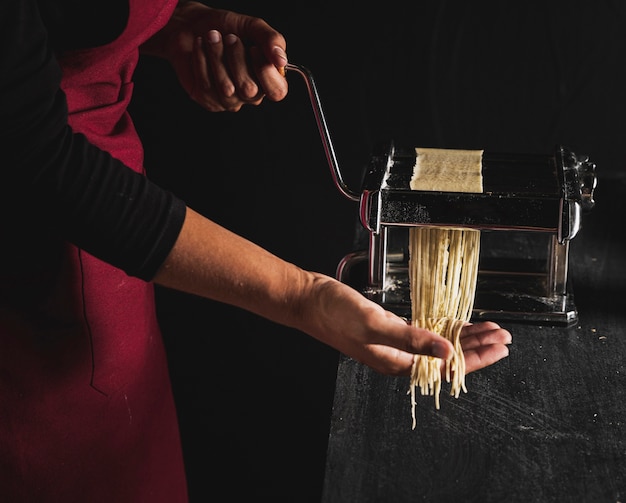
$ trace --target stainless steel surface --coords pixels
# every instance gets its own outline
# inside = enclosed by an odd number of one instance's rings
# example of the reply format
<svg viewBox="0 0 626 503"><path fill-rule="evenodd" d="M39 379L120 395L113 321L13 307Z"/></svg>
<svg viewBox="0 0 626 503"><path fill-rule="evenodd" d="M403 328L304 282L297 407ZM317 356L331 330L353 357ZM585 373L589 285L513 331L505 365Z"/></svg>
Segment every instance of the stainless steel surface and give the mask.
<svg viewBox="0 0 626 503"><path fill-rule="evenodd" d="M585 157L579 156L561 145L552 154L538 155L493 152L485 151L483 155L483 177L484 189L482 193L469 193L411 190L409 185L416 159L415 149L390 144L382 146L372 157L365 180L360 212L363 225L373 232L379 232L382 226L446 225L484 229L515 229L556 233L560 242L573 238L579 230L582 212L593 207L593 191L596 183L595 166Z"/></svg>

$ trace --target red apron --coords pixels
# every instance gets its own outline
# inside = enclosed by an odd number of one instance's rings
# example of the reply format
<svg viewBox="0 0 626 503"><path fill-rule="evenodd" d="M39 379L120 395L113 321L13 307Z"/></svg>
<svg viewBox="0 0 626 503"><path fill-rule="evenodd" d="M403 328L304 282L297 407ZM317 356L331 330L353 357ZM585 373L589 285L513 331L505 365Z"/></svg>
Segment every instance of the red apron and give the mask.
<svg viewBox="0 0 626 503"><path fill-rule="evenodd" d="M62 259L53 272L55 280L41 287L31 301L14 310L0 305L0 500L9 502L180 503L188 501L177 419L162 340L156 318L152 285L131 277L72 246L63 243ZM107 46L72 53L62 59L63 88L67 95L71 126L136 171L143 171L143 149L126 110L131 97L132 75L138 61L138 45L167 23L177 0L130 0L129 22L121 36Z"/></svg>

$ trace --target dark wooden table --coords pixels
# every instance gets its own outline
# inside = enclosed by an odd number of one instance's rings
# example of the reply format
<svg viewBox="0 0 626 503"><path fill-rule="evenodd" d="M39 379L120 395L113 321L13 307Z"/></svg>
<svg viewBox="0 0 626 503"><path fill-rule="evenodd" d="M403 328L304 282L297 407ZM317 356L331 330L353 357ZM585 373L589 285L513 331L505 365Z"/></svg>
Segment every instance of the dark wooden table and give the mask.
<svg viewBox="0 0 626 503"><path fill-rule="evenodd" d="M346 357L340 360L330 432L323 499L323 503L374 502L505 502L509 503L566 502L613 503L626 500L626 238L626 173L604 177L599 173L595 208L583 217L583 227L570 246L569 276L578 312L578 322L570 326L551 326L501 322L514 334L509 357L493 366L466 376L468 392L455 399L442 390L441 408L436 411L432 397L418 396L416 429L412 430L408 378L392 378L380 375Z"/></svg>

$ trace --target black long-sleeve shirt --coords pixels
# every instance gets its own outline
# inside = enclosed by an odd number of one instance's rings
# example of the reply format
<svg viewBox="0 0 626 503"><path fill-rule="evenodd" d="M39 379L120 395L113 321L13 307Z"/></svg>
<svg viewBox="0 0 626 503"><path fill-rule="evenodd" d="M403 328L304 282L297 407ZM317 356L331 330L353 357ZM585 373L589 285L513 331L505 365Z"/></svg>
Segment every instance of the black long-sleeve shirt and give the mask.
<svg viewBox="0 0 626 503"><path fill-rule="evenodd" d="M0 251L0 271L16 267L34 267L45 251L32 249L58 238L66 240L132 275L148 280L152 278L171 249L180 231L185 213L185 204L171 193L158 187L73 131L68 124L67 102L60 88L61 72L55 56L59 51L100 45L114 39L124 27L128 13L127 1L86 2L71 0L1 0L0 5L0 233L5 243Z"/></svg>

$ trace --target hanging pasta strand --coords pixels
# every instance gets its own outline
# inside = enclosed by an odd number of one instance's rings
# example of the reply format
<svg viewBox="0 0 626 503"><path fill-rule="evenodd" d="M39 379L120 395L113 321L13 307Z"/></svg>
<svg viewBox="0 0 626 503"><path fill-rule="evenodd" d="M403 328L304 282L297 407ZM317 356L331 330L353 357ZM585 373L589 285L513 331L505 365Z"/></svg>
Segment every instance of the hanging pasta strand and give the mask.
<svg viewBox="0 0 626 503"><path fill-rule="evenodd" d="M451 359L445 362L441 359L424 355L415 355L411 374L410 387L412 408L413 428L416 428L415 409L416 400L415 391L418 387L422 395L433 395L436 409L440 409L440 395L442 384L442 371L445 371L445 381L451 384L450 394L457 399L461 391L466 392L465 377L465 363L460 340L460 335L463 325L470 320L475 294L478 264L480 231L471 229L460 229L429 227L414 227L409 230L410 281L411 285L412 324L427 329L444 337L452 342L454 349Z"/></svg>

